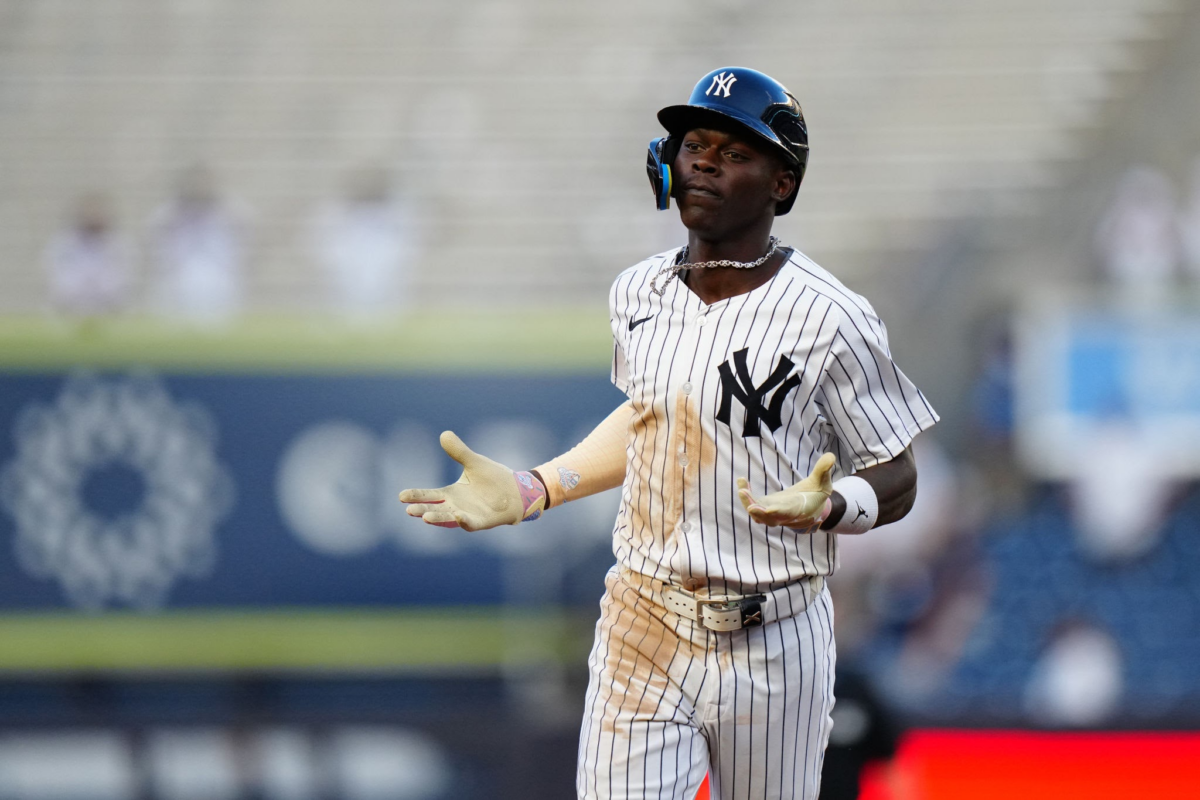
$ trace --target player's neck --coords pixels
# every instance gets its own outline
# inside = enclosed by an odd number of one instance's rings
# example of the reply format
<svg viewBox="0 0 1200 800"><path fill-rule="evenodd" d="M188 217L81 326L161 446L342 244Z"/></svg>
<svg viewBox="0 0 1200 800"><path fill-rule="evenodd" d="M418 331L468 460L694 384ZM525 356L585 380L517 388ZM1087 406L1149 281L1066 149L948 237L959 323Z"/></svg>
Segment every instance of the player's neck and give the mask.
<svg viewBox="0 0 1200 800"><path fill-rule="evenodd" d="M770 280L782 266L786 258L785 253L778 252L760 266L751 269L739 268L706 268L685 271L687 286L707 305L752 291ZM748 236L740 239L717 242L704 241L693 233L689 232L688 259L690 263L723 260L731 260L745 263L756 261L769 250L769 232L765 235Z"/></svg>

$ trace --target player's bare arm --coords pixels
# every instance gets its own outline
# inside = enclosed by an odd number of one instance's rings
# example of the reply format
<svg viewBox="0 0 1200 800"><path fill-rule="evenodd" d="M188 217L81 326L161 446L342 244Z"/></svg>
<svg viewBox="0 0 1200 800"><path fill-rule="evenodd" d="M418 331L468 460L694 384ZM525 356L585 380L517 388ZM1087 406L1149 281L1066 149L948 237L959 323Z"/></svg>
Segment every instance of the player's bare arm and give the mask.
<svg viewBox="0 0 1200 800"><path fill-rule="evenodd" d="M914 457L910 447L893 459L859 471L854 475L870 484L878 500L878 516L874 528L900 520L911 510L917 494L917 471ZM831 496L831 508L827 519L822 523L822 528L829 530L846 515L847 499L836 489Z"/></svg>

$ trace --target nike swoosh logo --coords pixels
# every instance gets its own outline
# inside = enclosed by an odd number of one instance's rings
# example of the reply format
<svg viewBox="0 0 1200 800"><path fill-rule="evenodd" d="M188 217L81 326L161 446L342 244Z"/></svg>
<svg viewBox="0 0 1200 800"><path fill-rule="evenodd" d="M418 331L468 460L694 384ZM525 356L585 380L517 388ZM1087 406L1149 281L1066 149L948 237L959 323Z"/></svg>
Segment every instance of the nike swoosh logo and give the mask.
<svg viewBox="0 0 1200 800"><path fill-rule="evenodd" d="M635 320L630 320L628 326L629 330L632 331L638 326L652 319L652 315L641 319Z"/></svg>

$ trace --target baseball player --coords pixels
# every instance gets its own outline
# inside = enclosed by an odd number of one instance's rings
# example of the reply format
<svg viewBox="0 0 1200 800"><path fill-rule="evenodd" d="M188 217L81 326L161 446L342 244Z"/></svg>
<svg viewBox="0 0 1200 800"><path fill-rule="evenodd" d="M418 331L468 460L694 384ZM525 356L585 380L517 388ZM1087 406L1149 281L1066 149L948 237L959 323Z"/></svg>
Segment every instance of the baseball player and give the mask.
<svg viewBox="0 0 1200 800"><path fill-rule="evenodd" d="M651 257L620 274L611 288L612 380L629 398L574 449L530 471L516 472L473 452L452 432L442 434L443 449L464 467L461 479L450 487L402 491L409 513L432 524L476 530L534 520L550 507L622 485L622 503L613 534L616 563L608 574L594 644L579 751L577 787L580 798L692 799L709 772L712 796L724 799L816 798L830 724L835 657L832 610L825 582L837 563L837 534L859 534L905 516L915 497L916 475L909 442L938 419L922 395L891 360L885 328L868 302L798 251L770 236L773 219L791 209L808 160L807 130L798 102L780 83L754 70L736 67L713 71L698 82L687 104L664 108L657 116L669 135L651 142L647 167L660 209L675 199L688 236L687 246Z"/></svg>

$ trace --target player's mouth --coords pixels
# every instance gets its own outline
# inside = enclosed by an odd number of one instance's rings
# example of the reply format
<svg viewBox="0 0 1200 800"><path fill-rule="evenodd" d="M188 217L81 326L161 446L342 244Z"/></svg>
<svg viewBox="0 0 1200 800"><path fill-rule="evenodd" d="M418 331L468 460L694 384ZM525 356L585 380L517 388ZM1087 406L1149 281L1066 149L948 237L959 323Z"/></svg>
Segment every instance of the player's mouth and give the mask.
<svg viewBox="0 0 1200 800"><path fill-rule="evenodd" d="M684 184L684 192L695 197L704 197L717 199L721 199L721 194L714 188L707 184L699 182L688 182Z"/></svg>

